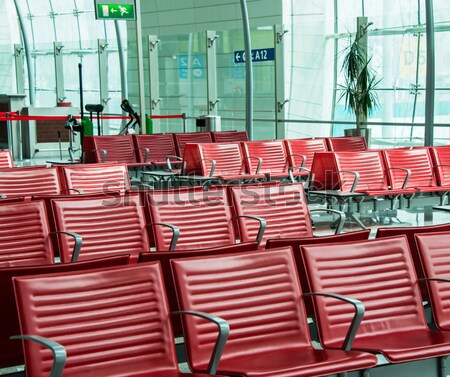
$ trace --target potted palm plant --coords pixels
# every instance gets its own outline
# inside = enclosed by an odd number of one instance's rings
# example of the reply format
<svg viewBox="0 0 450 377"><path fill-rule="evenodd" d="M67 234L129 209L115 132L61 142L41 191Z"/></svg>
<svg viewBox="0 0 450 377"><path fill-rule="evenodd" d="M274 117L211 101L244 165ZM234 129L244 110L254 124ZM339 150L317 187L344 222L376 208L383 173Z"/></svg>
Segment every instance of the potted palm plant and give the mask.
<svg viewBox="0 0 450 377"><path fill-rule="evenodd" d="M344 84L339 86L342 91L339 100L345 98L345 108L353 113L356 119L356 129L349 129L344 131L347 136L365 136L368 142L370 138L370 129L367 128L367 119L374 109L379 106L378 96L375 90L379 83L376 73L370 66L372 57L369 58L367 52L367 19L364 17L362 21L358 19L358 31L355 37L350 36L350 42L348 47L343 51L344 55L341 71L344 77ZM360 24L365 21L365 25Z"/></svg>

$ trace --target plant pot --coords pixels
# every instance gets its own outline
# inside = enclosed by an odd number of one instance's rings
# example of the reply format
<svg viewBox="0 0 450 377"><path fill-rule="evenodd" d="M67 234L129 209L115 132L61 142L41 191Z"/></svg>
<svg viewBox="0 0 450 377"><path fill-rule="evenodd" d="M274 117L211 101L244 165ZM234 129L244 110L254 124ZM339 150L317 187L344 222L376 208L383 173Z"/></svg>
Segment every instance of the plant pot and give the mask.
<svg viewBox="0 0 450 377"><path fill-rule="evenodd" d="M370 148L371 140L371 129L367 128L361 128L357 129L345 129L344 132L345 136L362 136L365 138L366 142L368 148Z"/></svg>

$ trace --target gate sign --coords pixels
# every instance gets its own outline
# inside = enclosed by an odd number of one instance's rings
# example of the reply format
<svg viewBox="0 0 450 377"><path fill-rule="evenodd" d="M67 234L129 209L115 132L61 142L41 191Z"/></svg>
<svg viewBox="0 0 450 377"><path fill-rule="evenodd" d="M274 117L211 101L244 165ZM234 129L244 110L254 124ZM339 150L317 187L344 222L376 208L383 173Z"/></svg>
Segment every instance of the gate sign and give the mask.
<svg viewBox="0 0 450 377"><path fill-rule="evenodd" d="M253 62L274 61L275 57L275 52L274 48L267 48L265 49L258 49L252 50L252 60ZM234 61L236 64L245 62L245 51L235 51L234 54Z"/></svg>
<svg viewBox="0 0 450 377"><path fill-rule="evenodd" d="M135 4L134 0L95 0L96 19L103 20L107 19L112 20L136 20Z"/></svg>

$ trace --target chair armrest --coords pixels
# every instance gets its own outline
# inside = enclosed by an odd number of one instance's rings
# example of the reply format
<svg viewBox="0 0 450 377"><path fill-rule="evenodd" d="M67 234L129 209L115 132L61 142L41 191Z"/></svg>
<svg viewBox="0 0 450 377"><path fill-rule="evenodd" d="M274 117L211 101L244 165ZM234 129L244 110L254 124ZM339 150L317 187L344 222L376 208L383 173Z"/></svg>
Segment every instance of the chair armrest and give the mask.
<svg viewBox="0 0 450 377"><path fill-rule="evenodd" d="M307 157L304 155L296 154L292 154L288 156L291 157L298 157L302 158L302 161L300 167L304 167L305 164L307 160Z"/></svg>
<svg viewBox="0 0 450 377"><path fill-rule="evenodd" d="M138 151L142 150L145 151L144 161L142 162L146 163L148 162L149 156L149 152L150 152L149 148L137 148Z"/></svg>
<svg viewBox="0 0 450 377"><path fill-rule="evenodd" d="M59 231L55 231L57 232L53 232L53 234L64 234L70 236L75 239L75 244L73 248L71 262L77 262L81 250L82 244L82 239L81 235L78 234L73 232Z"/></svg>
<svg viewBox="0 0 450 377"><path fill-rule="evenodd" d="M258 242L258 246L259 246L261 242L264 235L265 229L266 231L267 224L265 219L256 216L244 215L238 215L240 216L236 216L236 218L246 218L258 221L260 224L256 240Z"/></svg>
<svg viewBox="0 0 450 377"><path fill-rule="evenodd" d="M356 299L337 294L313 292L314 293L305 293L304 296L321 296L325 297L334 298L345 302L353 305L355 309L355 314L353 318L346 336L342 346L342 349L346 351L350 351L352 347L355 337L360 325L363 318L365 312L365 308L363 303Z"/></svg>
<svg viewBox="0 0 450 377"><path fill-rule="evenodd" d="M73 191L81 195L81 194L85 194L85 192L84 191L80 189L70 188L65 188L61 190L62 194L64 192L68 192Z"/></svg>
<svg viewBox="0 0 450 377"><path fill-rule="evenodd" d="M320 208L322 209L314 209L310 210L310 213L317 212L324 212L336 214L339 216L339 220L335 233L336 235L341 233L346 220L346 217L344 212L336 210L330 209Z"/></svg>
<svg viewBox="0 0 450 377"><path fill-rule="evenodd" d="M295 184L295 178L293 174L294 170L297 169L300 171L306 171L311 174L311 170L302 166L292 166L288 168L288 174L293 184L294 182Z"/></svg>
<svg viewBox="0 0 450 377"><path fill-rule="evenodd" d="M8 197L6 195L2 194L0 194L0 199L5 199Z"/></svg>
<svg viewBox="0 0 450 377"><path fill-rule="evenodd" d="M172 235L171 242L169 247L169 251L174 251L176 247L177 242L180 235L180 229L176 226L171 224L165 223L151 223L148 225L153 227L156 226L161 226L170 228L172 231Z"/></svg>
<svg viewBox="0 0 450 377"><path fill-rule="evenodd" d="M406 189L411 175L411 170L406 168L401 168L395 167L397 168L390 168L386 169L387 171L392 170L400 170L406 172L406 174L402 187L402 189Z"/></svg>
<svg viewBox="0 0 450 377"><path fill-rule="evenodd" d="M91 152L95 152L100 151L102 153L102 157L101 161L103 164L106 160L107 154L107 150L101 149L95 149Z"/></svg>
<svg viewBox="0 0 450 377"><path fill-rule="evenodd" d="M419 281L420 282L432 281L439 282L445 282L450 283L450 278L420 278Z"/></svg>
<svg viewBox="0 0 450 377"><path fill-rule="evenodd" d="M217 368L230 332L230 328L227 321L217 316L201 312L189 311L178 311L171 314L189 315L196 316L207 320L216 324L219 329L219 333L215 344L207 370L208 374L215 375L217 371Z"/></svg>
<svg viewBox="0 0 450 377"><path fill-rule="evenodd" d="M52 367L50 372L49 377L62 377L64 368L66 363L67 355L65 348L60 344L54 341L40 336L24 335L18 335L16 336L11 336L10 339L15 340L23 340L32 341L41 345L51 350L54 358Z"/></svg>
<svg viewBox="0 0 450 377"><path fill-rule="evenodd" d="M245 158L248 159L257 159L258 161L257 169L256 170L254 174L259 174L262 164L263 161L262 158L253 156L249 156ZM248 173L252 174L254 173L250 172Z"/></svg>
<svg viewBox="0 0 450 377"><path fill-rule="evenodd" d="M355 172L347 170L341 170L337 172L340 173L347 173L352 174L354 175L354 179L351 189L350 193L351 192L352 194L355 190L360 178L360 174L359 172Z"/></svg>
<svg viewBox="0 0 450 377"><path fill-rule="evenodd" d="M177 156L166 156L166 162L167 166L171 173L172 172L173 172L172 164L171 164L170 160L177 160L182 162L184 160L181 157Z"/></svg>
<svg viewBox="0 0 450 377"><path fill-rule="evenodd" d="M199 162L206 161L210 161L212 165L208 177L212 178L216 167L216 160L205 158L203 158L199 160Z"/></svg>

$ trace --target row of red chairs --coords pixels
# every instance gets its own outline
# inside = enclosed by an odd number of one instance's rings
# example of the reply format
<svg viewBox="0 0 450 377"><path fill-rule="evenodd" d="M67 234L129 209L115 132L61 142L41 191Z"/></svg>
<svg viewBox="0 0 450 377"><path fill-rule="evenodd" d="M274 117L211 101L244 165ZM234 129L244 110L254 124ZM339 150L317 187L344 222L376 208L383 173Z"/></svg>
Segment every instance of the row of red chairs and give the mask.
<svg viewBox="0 0 450 377"><path fill-rule="evenodd" d="M52 167L40 166L36 166L17 168L0 168L0 195L8 197L18 197L16 196L29 197L39 195L59 195L64 194L71 195L83 193L100 193L113 191L123 193L131 188L126 164L107 163L109 164L89 164L56 166Z"/></svg>
<svg viewBox="0 0 450 377"><path fill-rule="evenodd" d="M281 186L277 185L237 186L229 189L218 187L206 191L201 188L195 188L165 191L150 191L145 195L145 208L139 194L115 195L36 196L30 201L8 201L0 206L0 222L2 226L0 233L0 267L53 263L55 251L59 251L61 262L84 260L120 254L130 254L133 261L137 260L140 252L149 251L153 242L157 251L187 250L236 245L238 239L243 243L256 241L264 248L267 240L292 237L312 237L313 231L310 214L320 210L309 211L301 184ZM345 218L341 212L323 209L341 217L335 233L341 233Z"/></svg>
<svg viewBox="0 0 450 377"><path fill-rule="evenodd" d="M314 176L314 190L337 190L342 193L359 193L365 196L386 196L403 194L408 195L420 193L447 193L450 189L450 146L441 146L428 148L424 147L410 149L402 148L379 151L339 152L324 152L316 153L312 169Z"/></svg>
<svg viewBox="0 0 450 377"><path fill-rule="evenodd" d="M83 141L83 150L86 163L94 163L111 161L125 163L132 167L138 167L150 165L161 166L165 166L167 157L183 156L186 143L192 143L203 142L207 143L218 142L233 142L248 141L248 137L246 132L231 131L229 132L180 133L136 135L92 136L85 137Z"/></svg>
<svg viewBox="0 0 450 377"><path fill-rule="evenodd" d="M140 265L102 268L88 271L77 271L88 267L87 262L71 264L67 267L51 266L42 270L46 275L33 276L39 271L29 269L30 276L21 277L27 272L10 270L9 278L13 277L21 329L26 341L24 347L27 372L31 375L47 375L52 368L52 377L60 377L63 372L72 375L109 375L184 376L178 370L174 347L170 310L175 318L182 317L189 366L194 372L231 376L319 376L375 367L378 363L374 353L381 353L390 363L401 363L431 358L441 358L450 354L450 340L447 303L448 268L442 268L442 258L450 254L445 242L448 233L417 234L414 240L425 279L417 280L406 236L316 245L305 244L298 249L287 247L241 253L223 254L205 252L143 253ZM432 306L437 331L430 331L426 321L419 287L421 283L426 287ZM322 349L314 347L309 335L307 317L314 314ZM32 342L37 342L52 350L55 362L52 367L52 351L43 349ZM103 263L124 264L124 260L119 258ZM429 231L433 228L415 228L415 232ZM8 297L13 289L8 281ZM312 304L311 313L306 308Z"/></svg>

